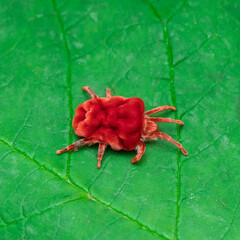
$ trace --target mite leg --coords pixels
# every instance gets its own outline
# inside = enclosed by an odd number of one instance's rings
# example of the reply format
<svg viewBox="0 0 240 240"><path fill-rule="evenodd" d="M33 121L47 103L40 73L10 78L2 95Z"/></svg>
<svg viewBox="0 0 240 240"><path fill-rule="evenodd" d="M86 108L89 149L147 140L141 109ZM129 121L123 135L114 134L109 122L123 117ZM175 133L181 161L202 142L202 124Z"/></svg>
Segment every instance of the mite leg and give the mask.
<svg viewBox="0 0 240 240"><path fill-rule="evenodd" d="M188 153L183 147L180 143L174 140L168 135L160 132L155 132L157 133L154 133L145 139L157 138L156 137L163 139L167 139L166 140L172 143L181 150L184 155L188 155Z"/></svg>
<svg viewBox="0 0 240 240"><path fill-rule="evenodd" d="M106 148L107 144L101 143L99 143L98 152L98 161L97 168L100 168L102 159Z"/></svg>
<svg viewBox="0 0 240 240"><path fill-rule="evenodd" d="M112 96L111 92L109 88L106 88L106 96L107 98L111 98Z"/></svg>
<svg viewBox="0 0 240 240"><path fill-rule="evenodd" d="M172 123L170 122L178 124L182 126L185 124L180 120L175 120L170 118L166 118L156 117L157 118L150 117L149 119L154 122L163 122Z"/></svg>
<svg viewBox="0 0 240 240"><path fill-rule="evenodd" d="M97 94L95 93L93 89L92 90L89 86L85 86L81 88L84 90L82 91L88 92L92 98L98 98Z"/></svg>
<svg viewBox="0 0 240 240"><path fill-rule="evenodd" d="M150 110L145 112L145 115L150 115L155 113L160 112L164 110L170 110L168 109L172 110L176 110L176 108L171 106L165 105L167 106L161 106Z"/></svg>
<svg viewBox="0 0 240 240"><path fill-rule="evenodd" d="M78 151L78 147L91 143L91 141L86 139L81 139L77 141L72 144L61 150L57 150L56 154L57 152L57 154L61 154L63 153L71 150L74 149L74 151Z"/></svg>
<svg viewBox="0 0 240 240"><path fill-rule="evenodd" d="M137 146L137 154L131 161L131 163L134 163L140 160L145 151L145 146L144 142L140 141L138 145Z"/></svg>

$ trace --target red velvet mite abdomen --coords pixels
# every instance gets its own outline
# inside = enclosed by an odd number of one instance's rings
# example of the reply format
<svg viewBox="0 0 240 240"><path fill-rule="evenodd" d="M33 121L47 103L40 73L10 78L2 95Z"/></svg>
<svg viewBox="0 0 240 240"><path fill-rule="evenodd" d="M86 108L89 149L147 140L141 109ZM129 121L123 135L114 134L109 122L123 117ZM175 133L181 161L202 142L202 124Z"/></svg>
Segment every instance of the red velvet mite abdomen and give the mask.
<svg viewBox="0 0 240 240"><path fill-rule="evenodd" d="M140 98L126 98L116 96L118 97L106 98L97 98L89 100L82 104L77 107L73 121L73 127L75 131L76 135L90 139L96 141L105 143L109 145L115 150L121 150L121 149L129 151L135 149L137 144L140 140L143 129L144 119L144 112L145 108L144 103Z"/></svg>

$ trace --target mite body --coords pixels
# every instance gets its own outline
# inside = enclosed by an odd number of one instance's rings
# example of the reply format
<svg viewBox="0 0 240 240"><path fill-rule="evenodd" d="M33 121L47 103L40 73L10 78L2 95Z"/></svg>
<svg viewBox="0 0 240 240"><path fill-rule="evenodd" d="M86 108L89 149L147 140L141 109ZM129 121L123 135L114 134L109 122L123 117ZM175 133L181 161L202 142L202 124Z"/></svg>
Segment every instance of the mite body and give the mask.
<svg viewBox="0 0 240 240"><path fill-rule="evenodd" d="M79 105L76 109L72 125L77 135L83 138L63 149L57 151L57 155L70 150L77 151L80 146L86 145L99 144L98 155L98 162L97 167L100 168L103 155L107 145L110 145L113 150L124 150L129 151L137 149L137 155L130 161L133 163L139 161L144 153L145 149L144 140L159 138L165 139L178 147L184 155L188 155L187 151L182 146L182 145L174 140L169 136L160 132L156 122L172 122L178 124L183 125L183 121L167 118L153 117L149 117L149 115L165 110L175 110L175 107L167 106L161 106L145 112L144 102L139 98L126 98L119 96L112 97L111 92L109 88L106 89L106 98L99 98L91 88L87 86L82 89L89 93L93 99L87 101Z"/></svg>

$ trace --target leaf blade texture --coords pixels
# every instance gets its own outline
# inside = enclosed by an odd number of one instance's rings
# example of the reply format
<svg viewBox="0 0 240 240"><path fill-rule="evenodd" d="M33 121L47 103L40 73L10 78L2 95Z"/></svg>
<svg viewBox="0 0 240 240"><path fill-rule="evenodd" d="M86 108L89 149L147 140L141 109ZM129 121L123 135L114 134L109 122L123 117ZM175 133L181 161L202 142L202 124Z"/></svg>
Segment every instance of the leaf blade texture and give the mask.
<svg viewBox="0 0 240 240"><path fill-rule="evenodd" d="M239 38L239 2L235 1L124 1L52 1L9 1L1 4L0 74L0 122L1 126L0 151L0 239L163 239L168 240L239 239L240 233L238 227L240 223L239 138L240 113L239 102L240 83ZM104 97L106 87L110 88L113 94L128 97L139 97L143 99L147 110L162 105L174 105L178 111L161 113L157 116L181 119L186 124L183 128L170 124L160 124L160 130L182 143L189 153L188 157L183 156L173 145L162 140L146 143L146 152L139 164L133 165L129 162L135 153L107 149L100 170L96 168L97 146L83 148L78 152L56 156L55 151L77 140L71 125L76 107L90 97L80 89L87 85L91 86L99 96Z"/></svg>

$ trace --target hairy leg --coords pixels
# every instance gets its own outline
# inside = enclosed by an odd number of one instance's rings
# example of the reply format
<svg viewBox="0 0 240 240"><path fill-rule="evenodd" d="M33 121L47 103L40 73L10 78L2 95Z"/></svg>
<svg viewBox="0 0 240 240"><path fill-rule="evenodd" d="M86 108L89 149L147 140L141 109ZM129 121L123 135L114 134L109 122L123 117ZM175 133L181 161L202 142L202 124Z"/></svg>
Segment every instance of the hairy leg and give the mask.
<svg viewBox="0 0 240 240"><path fill-rule="evenodd" d="M153 118L155 117L150 117L149 119L154 122L163 122L172 123L170 122L178 124L182 126L185 124L180 120L176 120L169 118L163 118L159 117Z"/></svg>
<svg viewBox="0 0 240 240"><path fill-rule="evenodd" d="M176 108L171 106L165 105L167 106L160 106L158 107L145 112L145 115L150 115L155 113L160 112L164 110L170 110L168 109L172 110L176 110Z"/></svg>
<svg viewBox="0 0 240 240"><path fill-rule="evenodd" d="M92 98L98 98L97 94L95 93L93 89L92 90L89 86L85 86L81 88L84 90L82 91L88 92Z"/></svg>
<svg viewBox="0 0 240 240"><path fill-rule="evenodd" d="M188 153L183 147L180 143L172 139L169 135L159 132L156 132L151 135L145 138L146 139L150 139L158 137L158 138L165 139L170 142L172 143L180 149L184 155L188 155Z"/></svg>
<svg viewBox="0 0 240 240"><path fill-rule="evenodd" d="M111 98L112 97L111 90L108 88L106 88L106 96L107 98Z"/></svg>
<svg viewBox="0 0 240 240"><path fill-rule="evenodd" d="M99 143L98 154L98 161L97 168L100 168L102 159L106 148L107 144L101 143Z"/></svg>
<svg viewBox="0 0 240 240"><path fill-rule="evenodd" d="M56 154L57 152L57 154L61 154L63 153L71 150L74 149L74 151L78 151L78 147L88 144L91 144L91 140L88 140L84 138L85 139L81 139L77 141L72 144L61 150L57 150Z"/></svg>
<svg viewBox="0 0 240 240"><path fill-rule="evenodd" d="M131 161L131 163L134 163L140 160L145 151L145 146L144 142L140 141L138 145L137 146L137 154Z"/></svg>

